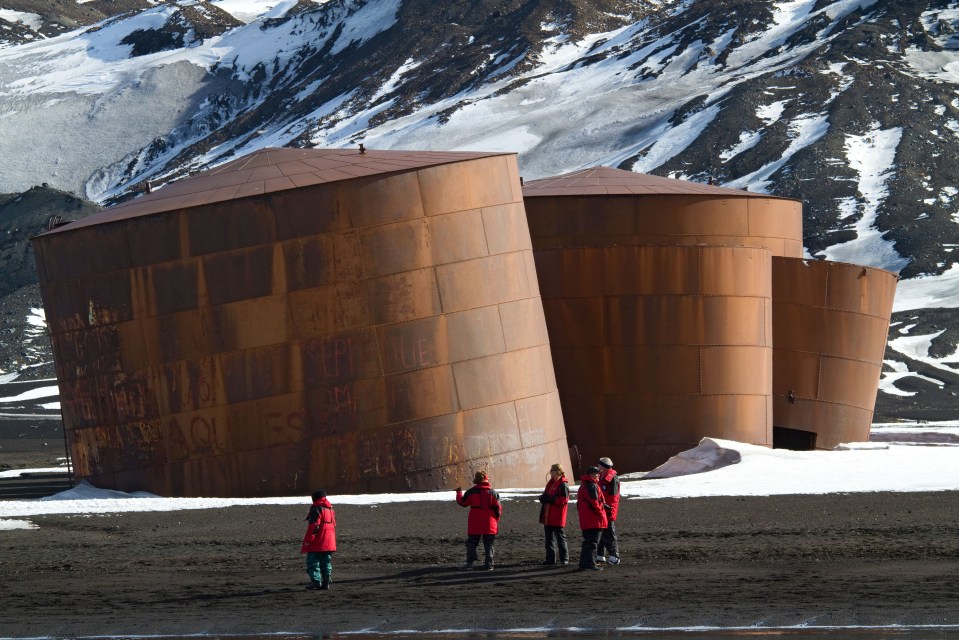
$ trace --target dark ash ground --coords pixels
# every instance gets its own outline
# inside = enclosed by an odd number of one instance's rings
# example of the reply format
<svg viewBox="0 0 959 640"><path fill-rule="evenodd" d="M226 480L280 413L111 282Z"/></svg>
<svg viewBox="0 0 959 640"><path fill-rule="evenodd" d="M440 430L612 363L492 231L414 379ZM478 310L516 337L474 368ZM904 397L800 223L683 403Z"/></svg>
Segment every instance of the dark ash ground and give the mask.
<svg viewBox="0 0 959 640"><path fill-rule="evenodd" d="M597 573L572 569L579 555L577 521L574 515L567 528L572 544L572 567L544 568L535 498L507 501L494 572L465 572L457 569L464 556L465 511L454 504L452 491L447 501L337 507L340 549L334 557L334 583L331 592L304 592L303 558L298 552L306 506L262 506L174 512L30 517L40 529L0 531L4 551L0 556L0 635L11 637L159 634L302 632L316 635L353 630L511 629L537 627L606 629L637 625L659 627L766 625L878 625L959 624L959 492L731 498L628 500L622 509L620 523L623 564Z"/></svg>

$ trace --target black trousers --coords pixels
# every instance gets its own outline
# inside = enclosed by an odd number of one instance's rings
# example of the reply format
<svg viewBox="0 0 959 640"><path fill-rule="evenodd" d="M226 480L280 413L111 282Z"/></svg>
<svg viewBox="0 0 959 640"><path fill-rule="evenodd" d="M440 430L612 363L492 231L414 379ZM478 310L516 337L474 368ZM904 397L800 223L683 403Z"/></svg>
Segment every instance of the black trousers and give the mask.
<svg viewBox="0 0 959 640"><path fill-rule="evenodd" d="M553 565L557 560L556 551L558 547L558 561L565 564L569 558L568 545L564 527L544 525L545 537L546 562Z"/></svg>
<svg viewBox="0 0 959 640"><path fill-rule="evenodd" d="M494 547L496 534L469 534L467 538L466 546L467 550L467 555L466 562L470 565L478 560L477 548L481 537L482 537L485 555L485 564L488 566L493 566Z"/></svg>
<svg viewBox="0 0 959 640"><path fill-rule="evenodd" d="M610 520L607 528L602 530L602 534L598 546L597 551L598 555L607 556L619 556L618 549L617 535L615 525L615 521Z"/></svg>
<svg viewBox="0 0 959 640"><path fill-rule="evenodd" d="M595 529L588 529L582 530L583 540L579 565L580 568L589 568L597 566L596 554L597 548L603 529L597 528Z"/></svg>

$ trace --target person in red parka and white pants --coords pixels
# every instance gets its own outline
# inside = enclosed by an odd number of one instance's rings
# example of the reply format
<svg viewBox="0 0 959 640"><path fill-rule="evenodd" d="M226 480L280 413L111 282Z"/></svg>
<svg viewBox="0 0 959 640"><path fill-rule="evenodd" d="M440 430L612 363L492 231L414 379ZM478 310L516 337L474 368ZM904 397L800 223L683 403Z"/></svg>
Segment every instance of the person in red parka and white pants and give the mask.
<svg viewBox="0 0 959 640"><path fill-rule="evenodd" d="M481 537L483 541L485 554L484 570L493 570L493 562L495 538L498 531L498 522L502 514L502 506L500 502L498 493L492 488L486 473L478 470L474 475L474 485L464 493L459 487L456 491L456 502L463 507L469 507L467 539L466 545L467 551L466 563L462 567L470 571L478 558L477 553L477 547Z"/></svg>
<svg viewBox="0 0 959 640"><path fill-rule="evenodd" d="M580 570L602 570L597 564L596 553L601 534L608 525L608 521L602 492L598 484L600 473L599 467L591 466L581 480L577 496L577 508L583 540L579 565Z"/></svg>
<svg viewBox="0 0 959 640"><path fill-rule="evenodd" d="M555 565L557 561L556 551L558 546L558 562L563 565L568 564L568 545L564 528L566 524L569 494L568 482L562 467L558 462L550 467L550 479L539 499L542 504L539 519L540 523L544 525L546 556L544 564L549 565Z"/></svg>
<svg viewBox="0 0 959 640"><path fill-rule="evenodd" d="M306 553L306 569L311 581L306 590L329 590L331 586L332 560L332 555L336 550L336 537L335 532L336 524L334 511L323 490L319 490L312 493L312 505L307 517L308 525L301 547L301 553Z"/></svg>

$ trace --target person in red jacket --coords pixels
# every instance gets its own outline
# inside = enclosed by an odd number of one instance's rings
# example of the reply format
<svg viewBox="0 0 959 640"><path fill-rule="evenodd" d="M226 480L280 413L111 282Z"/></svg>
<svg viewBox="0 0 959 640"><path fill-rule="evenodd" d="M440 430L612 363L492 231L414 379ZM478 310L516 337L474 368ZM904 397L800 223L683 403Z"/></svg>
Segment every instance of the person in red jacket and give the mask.
<svg viewBox="0 0 959 640"><path fill-rule="evenodd" d="M617 518L620 499L620 482L611 458L603 457L597 462L600 469L599 485L603 494L609 523L602 533L597 550L598 561L614 565L620 562L615 524Z"/></svg>
<svg viewBox="0 0 959 640"><path fill-rule="evenodd" d="M566 524L569 495L568 483L561 465L557 463L552 465L549 472L550 478L539 500L542 504L540 513L539 522L544 525L545 537L546 558L544 564L554 566L557 562L556 548L559 552L558 562L563 565L568 564L568 546L564 528Z"/></svg>
<svg viewBox="0 0 959 640"><path fill-rule="evenodd" d="M598 484L600 473L599 467L591 466L582 478L577 495L577 508L583 540L579 565L580 570L602 570L597 564L596 555L597 548L602 531L608 526L608 521L602 492Z"/></svg>
<svg viewBox="0 0 959 640"><path fill-rule="evenodd" d="M500 502L498 493L492 488L486 473L482 471L477 471L474 476L474 486L463 493L460 487L456 489L456 501L463 507L469 507L467 539L466 545L467 551L466 563L462 567L470 571L478 558L477 553L477 547L481 537L483 541L485 554L484 570L493 570L493 560L495 539L498 531L498 522L502 514L502 506Z"/></svg>
<svg viewBox="0 0 959 640"><path fill-rule="evenodd" d="M311 581L306 590L329 590L331 586L332 556L336 549L336 537L335 532L336 524L334 511L323 490L319 490L312 493L312 505L307 517L308 525L301 547L301 553L306 553L306 569Z"/></svg>

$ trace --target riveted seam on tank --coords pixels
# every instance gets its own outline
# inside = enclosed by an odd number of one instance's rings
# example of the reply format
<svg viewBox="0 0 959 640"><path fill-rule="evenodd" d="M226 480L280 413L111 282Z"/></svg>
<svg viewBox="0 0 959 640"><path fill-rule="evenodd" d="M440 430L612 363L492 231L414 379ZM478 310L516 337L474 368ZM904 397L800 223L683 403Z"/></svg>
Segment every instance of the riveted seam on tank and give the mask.
<svg viewBox="0 0 959 640"><path fill-rule="evenodd" d="M860 311L845 309L833 306L813 306L800 303L778 300L774 300L775 306L788 306L802 308L811 308L842 313L846 313L854 315L877 319L888 323L888 314L876 314ZM736 296L739 297L748 297L746 296Z"/></svg>
<svg viewBox="0 0 959 640"><path fill-rule="evenodd" d="M822 370L823 358L819 357L817 361L817 372L816 395L816 399L818 399L820 395L822 380Z"/></svg>
<svg viewBox="0 0 959 640"><path fill-rule="evenodd" d="M497 316L504 352L502 353L507 353L509 352L507 339L502 314L502 305L497 303L496 308Z"/></svg>
<svg viewBox="0 0 959 640"><path fill-rule="evenodd" d="M863 411L867 411L873 413L874 409L852 404L845 402L840 402L802 396L797 395L795 397L797 401L800 400L809 402L813 402L817 404L844 407L846 407ZM787 396L780 394L773 394L773 399L784 398Z"/></svg>
<svg viewBox="0 0 959 640"><path fill-rule="evenodd" d="M831 269L829 264L825 270L825 280L824 285L822 290L823 296L823 302L822 306L826 309L829 298L830 286L830 275Z"/></svg>
<svg viewBox="0 0 959 640"><path fill-rule="evenodd" d="M437 272L437 268L434 264L430 269L432 273L433 281L436 292L438 302L439 306L440 315L447 313L444 306L444 302Z"/></svg>
<svg viewBox="0 0 959 640"><path fill-rule="evenodd" d="M460 397L456 375L456 370L455 363L450 363L449 370L450 368L450 374L453 390L456 400L456 405L455 412L462 412L462 402Z"/></svg>
<svg viewBox="0 0 959 640"><path fill-rule="evenodd" d="M778 348L774 347L775 351L783 352L807 354L817 356L821 358L829 358L834 359L880 366L883 364L884 358L882 357L878 360L871 360L846 356L838 354L823 353L823 352L799 349L794 349ZM885 347L882 352L885 353Z"/></svg>
<svg viewBox="0 0 959 640"><path fill-rule="evenodd" d="M386 376L386 368L383 359L382 346L380 342L380 332L374 328L371 332L377 357L377 362L379 367L378 376Z"/></svg>
<svg viewBox="0 0 959 640"><path fill-rule="evenodd" d="M484 247L487 258L490 256L489 240L486 222L486 218L484 214L489 207L480 207L479 210L480 216L480 220L483 230Z"/></svg>
<svg viewBox="0 0 959 640"><path fill-rule="evenodd" d="M701 245L697 251L697 295L703 295L703 284L702 280L703 268L703 253L704 249ZM704 355L703 351L704 347L701 345L697 348L699 376L699 392L702 393L704 389Z"/></svg>

